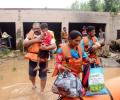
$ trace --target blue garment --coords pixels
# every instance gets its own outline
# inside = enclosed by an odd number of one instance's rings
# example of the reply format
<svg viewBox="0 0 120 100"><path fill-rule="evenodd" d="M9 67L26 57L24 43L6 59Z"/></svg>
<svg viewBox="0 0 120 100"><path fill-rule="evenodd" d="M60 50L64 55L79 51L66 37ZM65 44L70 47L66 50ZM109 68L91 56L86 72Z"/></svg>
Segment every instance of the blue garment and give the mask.
<svg viewBox="0 0 120 100"><path fill-rule="evenodd" d="M82 39L80 43L80 44L82 48L83 51L84 49L84 40ZM92 39L90 39L88 44L89 44L90 47L92 47L93 43ZM96 38L97 43L98 41L98 39Z"/></svg>
<svg viewBox="0 0 120 100"><path fill-rule="evenodd" d="M72 57L77 59L80 58L80 55L79 55L77 50L72 49L70 50Z"/></svg>
<svg viewBox="0 0 120 100"><path fill-rule="evenodd" d="M70 49L70 52L72 57L77 59L80 58L79 55L78 51L73 49ZM85 52L83 50L82 52L82 57L86 58L87 56ZM62 48L59 48L57 52L58 54L62 53Z"/></svg>
<svg viewBox="0 0 120 100"><path fill-rule="evenodd" d="M89 58L88 57L88 56L84 49L84 43L83 38L80 43L80 45L82 48L82 53L83 59Z"/></svg>
<svg viewBox="0 0 120 100"><path fill-rule="evenodd" d="M93 43L92 39L90 39L89 42L90 47L92 47ZM96 38L96 42L98 42L97 36Z"/></svg>

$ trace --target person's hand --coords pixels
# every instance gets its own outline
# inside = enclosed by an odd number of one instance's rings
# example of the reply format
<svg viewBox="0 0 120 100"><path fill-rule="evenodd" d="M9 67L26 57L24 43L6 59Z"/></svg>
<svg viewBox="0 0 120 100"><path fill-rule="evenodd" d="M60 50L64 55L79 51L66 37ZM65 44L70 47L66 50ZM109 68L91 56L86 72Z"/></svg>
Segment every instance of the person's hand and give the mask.
<svg viewBox="0 0 120 100"><path fill-rule="evenodd" d="M48 50L48 47L46 45L42 44L40 48L40 50Z"/></svg>
<svg viewBox="0 0 120 100"><path fill-rule="evenodd" d="M96 44L95 46L94 44L91 49L92 52L94 52L97 48Z"/></svg>
<svg viewBox="0 0 120 100"><path fill-rule="evenodd" d="M64 70L71 71L70 68L69 68L65 65L63 65L59 64L58 67L59 71L60 69Z"/></svg>
<svg viewBox="0 0 120 100"><path fill-rule="evenodd" d="M52 50L56 48L56 46L57 45L53 44L47 46L44 44L42 45L41 45L40 49L43 50Z"/></svg>
<svg viewBox="0 0 120 100"><path fill-rule="evenodd" d="M101 47L105 45L105 40L103 39L100 41Z"/></svg>
<svg viewBox="0 0 120 100"><path fill-rule="evenodd" d="M94 58L90 58L88 59L89 63L95 63L96 59Z"/></svg>

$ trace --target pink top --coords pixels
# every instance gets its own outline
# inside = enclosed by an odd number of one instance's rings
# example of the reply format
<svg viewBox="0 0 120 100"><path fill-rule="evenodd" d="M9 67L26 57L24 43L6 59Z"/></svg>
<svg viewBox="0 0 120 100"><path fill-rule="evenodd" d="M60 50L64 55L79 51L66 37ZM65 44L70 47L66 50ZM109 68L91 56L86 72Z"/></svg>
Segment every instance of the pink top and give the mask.
<svg viewBox="0 0 120 100"><path fill-rule="evenodd" d="M85 30L83 31L82 32L83 37L86 33L87 34L86 30Z"/></svg>

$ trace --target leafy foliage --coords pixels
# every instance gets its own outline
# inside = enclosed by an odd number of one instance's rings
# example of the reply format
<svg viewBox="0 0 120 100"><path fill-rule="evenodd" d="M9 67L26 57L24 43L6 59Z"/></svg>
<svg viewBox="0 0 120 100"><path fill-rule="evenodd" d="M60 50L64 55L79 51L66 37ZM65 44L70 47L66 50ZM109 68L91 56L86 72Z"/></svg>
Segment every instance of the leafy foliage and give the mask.
<svg viewBox="0 0 120 100"><path fill-rule="evenodd" d="M89 3L91 11L99 11L98 4L98 0L90 0Z"/></svg>
<svg viewBox="0 0 120 100"><path fill-rule="evenodd" d="M104 11L107 12L116 12L120 11L120 0L104 0Z"/></svg>
<svg viewBox="0 0 120 100"><path fill-rule="evenodd" d="M2 56L6 55L10 53L10 49L6 46L2 45L1 47L0 45L0 57L4 57Z"/></svg>
<svg viewBox="0 0 120 100"><path fill-rule="evenodd" d="M79 9L80 9L80 4L79 0L76 0L71 6L71 8L76 10Z"/></svg>
<svg viewBox="0 0 120 100"><path fill-rule="evenodd" d="M83 11L90 11L90 6L86 1L85 3L81 3L80 6L80 10Z"/></svg>
<svg viewBox="0 0 120 100"><path fill-rule="evenodd" d="M120 11L120 0L90 0L87 2L80 3L79 0L77 0L71 5L71 9L77 9L78 11L78 9L82 11L100 11L111 12L115 12L116 13Z"/></svg>

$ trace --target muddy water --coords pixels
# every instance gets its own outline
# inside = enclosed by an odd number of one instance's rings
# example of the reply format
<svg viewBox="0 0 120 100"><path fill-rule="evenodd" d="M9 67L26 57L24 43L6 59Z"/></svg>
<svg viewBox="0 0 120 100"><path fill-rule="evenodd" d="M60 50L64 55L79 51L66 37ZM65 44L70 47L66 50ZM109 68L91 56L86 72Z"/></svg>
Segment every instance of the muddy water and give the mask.
<svg viewBox="0 0 120 100"><path fill-rule="evenodd" d="M38 76L36 80L37 86L38 87L34 90L31 89L31 84L28 78L28 73L27 60L24 60L23 57L18 57L20 58L6 59L0 59L0 100L55 100L57 99L57 95L56 95L51 92L51 88L54 78L51 77L51 73L49 73L48 74L48 79L46 88L44 94L41 94L40 91L39 80ZM105 67L105 80L107 80L116 77L120 76L120 68L117 67L115 68L112 67L112 68ZM50 61L49 63L49 67L51 72L53 71L53 62L55 61Z"/></svg>

